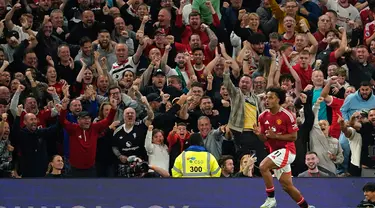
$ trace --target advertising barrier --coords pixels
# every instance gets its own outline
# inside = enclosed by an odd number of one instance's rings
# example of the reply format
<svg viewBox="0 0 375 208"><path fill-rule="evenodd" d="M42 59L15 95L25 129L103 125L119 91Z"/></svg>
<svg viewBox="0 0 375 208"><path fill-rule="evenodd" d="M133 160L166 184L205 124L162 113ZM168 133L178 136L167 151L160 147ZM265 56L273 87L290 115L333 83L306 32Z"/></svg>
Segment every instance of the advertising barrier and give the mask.
<svg viewBox="0 0 375 208"><path fill-rule="evenodd" d="M223 179L218 179L40 179L0 180L0 208L258 208L264 201L266 197L263 180L259 178L237 178ZM294 183L303 194L309 203L319 208L348 208L355 207L364 198L362 188L364 184L375 180L371 178L293 178ZM289 208L298 207L294 201L283 191L277 181L275 181L275 194L278 204L278 208Z"/></svg>

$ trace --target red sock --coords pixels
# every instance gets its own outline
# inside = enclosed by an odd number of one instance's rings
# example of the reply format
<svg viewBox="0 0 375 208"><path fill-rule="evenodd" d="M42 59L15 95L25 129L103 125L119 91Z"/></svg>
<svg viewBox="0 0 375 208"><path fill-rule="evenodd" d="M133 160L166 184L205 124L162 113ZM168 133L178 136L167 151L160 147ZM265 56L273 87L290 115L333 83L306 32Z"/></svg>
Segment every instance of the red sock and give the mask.
<svg viewBox="0 0 375 208"><path fill-rule="evenodd" d="M271 188L266 188L266 192L268 197L270 198L274 198L275 196L275 190L273 185Z"/></svg>
<svg viewBox="0 0 375 208"><path fill-rule="evenodd" d="M301 201L300 199L297 203L300 207L301 208L308 208L308 204L305 200L303 196L301 199Z"/></svg>

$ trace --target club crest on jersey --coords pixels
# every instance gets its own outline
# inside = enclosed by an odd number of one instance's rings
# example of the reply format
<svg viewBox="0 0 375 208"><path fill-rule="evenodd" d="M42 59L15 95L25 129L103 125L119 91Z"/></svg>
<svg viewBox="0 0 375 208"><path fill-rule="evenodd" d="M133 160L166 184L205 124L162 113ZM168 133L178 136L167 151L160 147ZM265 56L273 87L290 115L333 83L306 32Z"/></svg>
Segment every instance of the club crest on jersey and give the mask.
<svg viewBox="0 0 375 208"><path fill-rule="evenodd" d="M281 119L277 119L276 122L277 125L281 125L282 124L282 120Z"/></svg>
<svg viewBox="0 0 375 208"><path fill-rule="evenodd" d="M136 138L136 133L133 133L133 137Z"/></svg>

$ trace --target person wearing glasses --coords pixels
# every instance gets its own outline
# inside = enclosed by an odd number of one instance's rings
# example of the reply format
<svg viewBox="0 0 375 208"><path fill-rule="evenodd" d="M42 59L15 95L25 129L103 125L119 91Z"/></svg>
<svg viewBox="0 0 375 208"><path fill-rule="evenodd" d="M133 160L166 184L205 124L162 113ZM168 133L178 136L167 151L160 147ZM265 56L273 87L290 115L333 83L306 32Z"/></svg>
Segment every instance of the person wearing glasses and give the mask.
<svg viewBox="0 0 375 208"><path fill-rule="evenodd" d="M297 14L298 10L299 10L297 2L294 0L286 0L285 3L284 11L282 10L276 1L277 0L270 0L270 2L272 13L278 21L278 33L282 34L286 31L285 30L283 26L283 20L286 16L290 16L294 18L298 24L303 19L305 23L308 28L310 28L310 26L307 20L303 17ZM303 29L298 25L297 24L296 31L300 33L306 32L301 30Z"/></svg>

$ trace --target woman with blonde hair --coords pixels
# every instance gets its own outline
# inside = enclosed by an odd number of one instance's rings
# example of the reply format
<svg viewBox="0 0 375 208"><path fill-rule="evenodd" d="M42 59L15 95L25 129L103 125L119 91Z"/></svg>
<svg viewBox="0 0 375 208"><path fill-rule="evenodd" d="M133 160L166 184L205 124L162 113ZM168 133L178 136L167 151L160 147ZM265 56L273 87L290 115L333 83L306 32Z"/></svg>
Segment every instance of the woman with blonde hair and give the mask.
<svg viewBox="0 0 375 208"><path fill-rule="evenodd" d="M254 169L254 165L257 160L257 158L253 155L247 154L243 156L242 157L240 161L240 171L234 176L237 177L254 177L253 175Z"/></svg>
<svg viewBox="0 0 375 208"><path fill-rule="evenodd" d="M63 176L62 172L64 165L63 158L59 155L54 155L53 157L52 155L52 160L49 162L48 167L46 174L46 177L51 177L55 178L64 177L64 174Z"/></svg>
<svg viewBox="0 0 375 208"><path fill-rule="evenodd" d="M233 30L235 34L241 38L241 40L248 40L252 35L256 33L260 33L263 34L262 30L259 28L260 22L260 18L258 14L256 13L240 13L238 17L239 19Z"/></svg>

